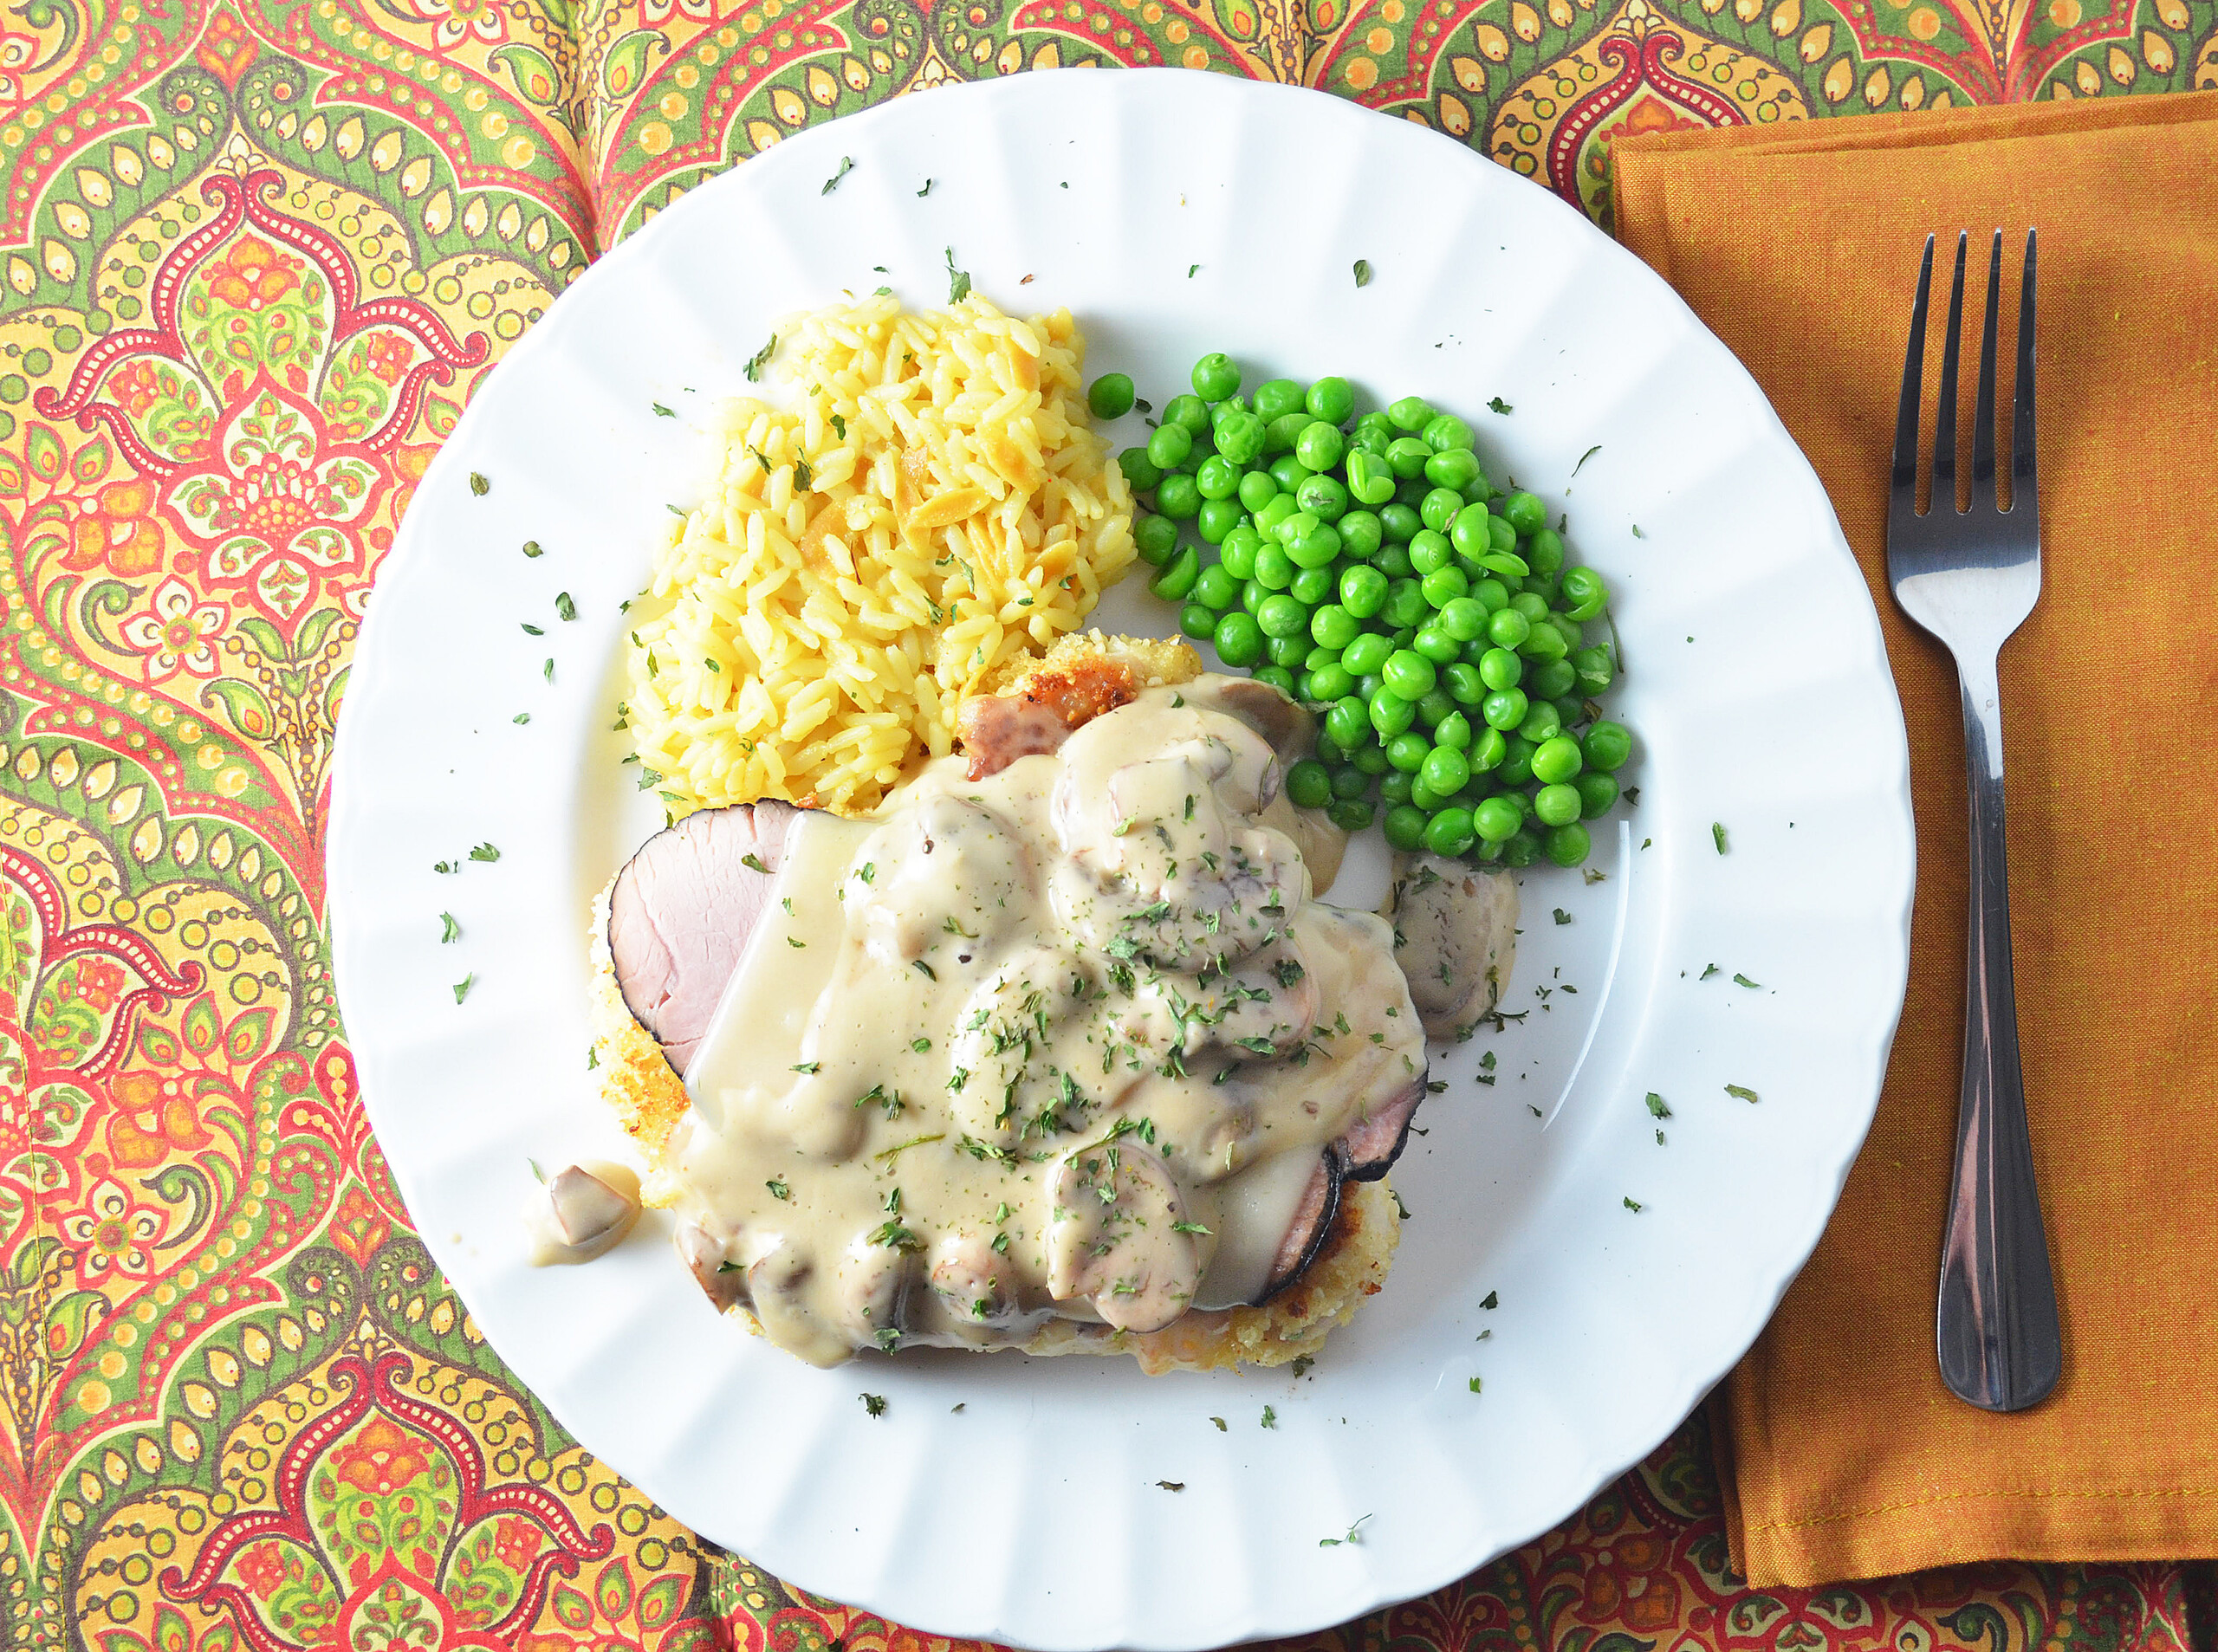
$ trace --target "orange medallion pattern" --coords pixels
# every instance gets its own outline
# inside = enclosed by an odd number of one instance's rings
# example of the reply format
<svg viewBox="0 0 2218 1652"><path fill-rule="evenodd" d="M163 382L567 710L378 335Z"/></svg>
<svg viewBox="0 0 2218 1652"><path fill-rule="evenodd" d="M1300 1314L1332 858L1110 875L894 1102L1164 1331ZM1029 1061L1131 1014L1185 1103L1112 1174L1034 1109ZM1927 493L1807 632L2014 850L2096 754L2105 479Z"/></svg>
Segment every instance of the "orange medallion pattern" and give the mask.
<svg viewBox="0 0 2218 1652"><path fill-rule="evenodd" d="M8 1645L118 1652L768 1647L798 1652L945 1644L797 1592L687 1532L569 1438L493 1355L416 1240L364 1119L329 979L321 862L331 743L365 598L418 480L483 374L595 255L699 182L815 122L950 81L1085 65L1174 64L1314 86L1441 130L1609 220L1611 146L1624 133L2011 99L2105 96L2218 84L2218 10L2210 0L28 0L0 27L0 1621ZM2194 1568L2001 1565L1817 1591L1746 1591L1731 1575L1699 1416L1566 1526L1431 1597L1291 1644L1320 1649L1981 1648L2180 1646L2208 1580Z"/></svg>

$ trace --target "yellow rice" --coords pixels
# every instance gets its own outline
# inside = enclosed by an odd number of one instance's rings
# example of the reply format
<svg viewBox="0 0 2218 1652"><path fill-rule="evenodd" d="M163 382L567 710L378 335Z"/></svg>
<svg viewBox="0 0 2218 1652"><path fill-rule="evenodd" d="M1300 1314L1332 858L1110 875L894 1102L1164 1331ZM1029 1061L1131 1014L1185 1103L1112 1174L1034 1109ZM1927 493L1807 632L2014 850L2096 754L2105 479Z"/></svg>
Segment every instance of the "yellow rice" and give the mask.
<svg viewBox="0 0 2218 1652"><path fill-rule="evenodd" d="M950 751L957 705L1005 667L1073 632L1133 558L1131 493L1082 405L1083 339L1067 312L1017 319L974 294L941 313L908 314L886 295L795 317L780 327L772 366L801 392L790 411L740 398L721 411L721 475L658 558L649 600L635 605L625 713L643 767L675 814L769 796L853 814L872 809L914 760Z"/></svg>

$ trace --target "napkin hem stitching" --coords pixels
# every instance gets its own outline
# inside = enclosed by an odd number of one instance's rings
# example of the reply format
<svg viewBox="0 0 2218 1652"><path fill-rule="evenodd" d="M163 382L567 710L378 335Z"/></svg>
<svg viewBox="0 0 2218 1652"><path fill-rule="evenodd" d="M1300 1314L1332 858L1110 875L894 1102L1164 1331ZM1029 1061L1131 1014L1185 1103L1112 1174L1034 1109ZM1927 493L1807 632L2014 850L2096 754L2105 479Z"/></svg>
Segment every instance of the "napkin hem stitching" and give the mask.
<svg viewBox="0 0 2218 1652"><path fill-rule="evenodd" d="M1942 1503L1977 1500L2047 1499L2103 1500L2218 1497L2218 1487L2200 1487L2127 1488L2098 1491L2056 1488L2027 1488L2003 1491L1970 1491L1904 1500L1806 1518L1748 1524L1743 1528L1749 1533L1799 1529Z"/></svg>

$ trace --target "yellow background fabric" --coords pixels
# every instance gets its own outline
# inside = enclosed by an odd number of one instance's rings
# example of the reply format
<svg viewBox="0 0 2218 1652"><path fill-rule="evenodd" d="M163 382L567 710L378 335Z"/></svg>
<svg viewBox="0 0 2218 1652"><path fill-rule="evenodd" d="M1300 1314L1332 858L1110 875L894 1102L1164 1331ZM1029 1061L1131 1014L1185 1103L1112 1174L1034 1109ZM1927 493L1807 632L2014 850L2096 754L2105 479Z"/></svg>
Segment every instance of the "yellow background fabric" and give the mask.
<svg viewBox="0 0 2218 1652"><path fill-rule="evenodd" d="M2091 106L1987 108L1769 129L1673 133L1627 142L1618 151L1618 233L1669 280L1750 369L1826 483L1880 612L1910 736L1919 858L1909 992L1874 1129L1819 1249L1719 1400L1720 1453L1735 1564L1754 1584L1810 1584L1986 1558L2148 1559L2218 1554L2218 1052L2209 1035L2218 998L2218 493L2208 478L2218 429L2218 96L2193 94ZM2038 425L2044 592L2001 661L2017 988L2026 1088L2066 1341L2065 1377L2047 1404L2016 1416L1977 1412L1942 1388L1933 1346L1939 1238L1950 1179L1962 1026L1967 833L1962 724L1950 657L1897 611L1884 586L1886 476L1910 310L1923 236L1939 232L1928 378L1936 384L1949 253L1960 227L1974 237L1967 325L1977 315L1988 236L2004 230L2007 287L2027 225L2039 228ZM1966 437L1976 334L1965 349Z"/></svg>

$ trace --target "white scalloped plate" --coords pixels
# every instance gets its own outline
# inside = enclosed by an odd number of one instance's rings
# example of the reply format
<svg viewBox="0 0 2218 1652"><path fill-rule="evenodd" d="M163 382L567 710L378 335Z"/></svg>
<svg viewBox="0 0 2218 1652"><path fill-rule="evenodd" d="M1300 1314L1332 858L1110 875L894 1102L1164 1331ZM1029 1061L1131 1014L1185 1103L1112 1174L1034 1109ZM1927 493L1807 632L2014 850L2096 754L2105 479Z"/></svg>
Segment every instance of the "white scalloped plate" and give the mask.
<svg viewBox="0 0 2218 1652"><path fill-rule="evenodd" d="M1436 1588L1556 1523L1662 1439L1749 1344L1819 1234L1871 1115L1905 978L1912 854L1903 733L1872 609L1821 488L1748 376L1658 279L1558 199L1445 139L1325 96L1176 71L1034 75L906 100L803 134L695 191L598 264L490 379L426 477L378 584L345 708L329 865L339 986L372 1119L426 1242L496 1349L576 1435L688 1524L801 1585L927 1630L1048 1648L1190 1648L1315 1629ZM1228 349L1260 376L1346 372L1372 392L1424 394L1473 420L1495 464L1567 509L1574 554L1610 574L1627 672L1615 705L1640 737L1629 838L1598 833L1600 884L1547 867L1524 875L1525 937L1510 997L1528 1020L1436 1060L1447 1084L1394 1180L1411 1213L1391 1280L1309 1371L1146 1378L1123 1359L907 1355L817 1372L715 1318L655 1229L587 1269L531 1270L515 1214L531 1187L526 1156L559 1161L613 1142L584 1065L588 897L652 826L607 729L623 599L640 588L667 502L696 497L707 457L691 416L729 392L781 314L887 282L919 307L944 301L947 249L1005 308L1072 308L1091 339L1090 373L1122 367L1161 398L1204 350ZM1163 609L1120 589L1102 619L1164 628ZM432 871L487 841L502 858ZM1642 1098L1668 1098L1665 1147Z"/></svg>

